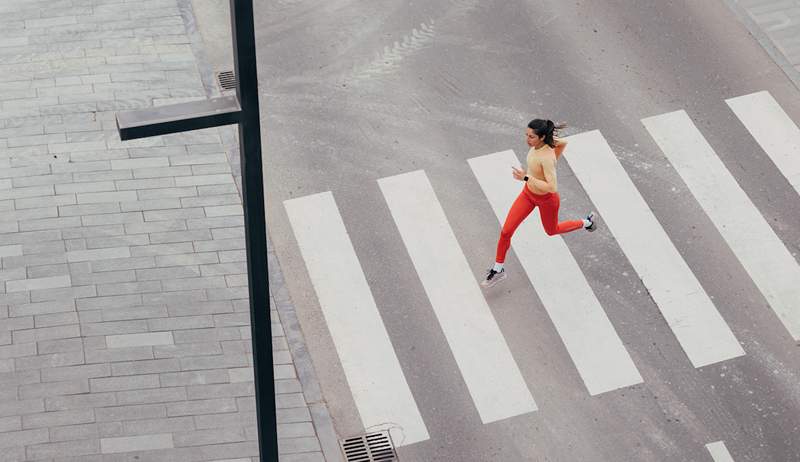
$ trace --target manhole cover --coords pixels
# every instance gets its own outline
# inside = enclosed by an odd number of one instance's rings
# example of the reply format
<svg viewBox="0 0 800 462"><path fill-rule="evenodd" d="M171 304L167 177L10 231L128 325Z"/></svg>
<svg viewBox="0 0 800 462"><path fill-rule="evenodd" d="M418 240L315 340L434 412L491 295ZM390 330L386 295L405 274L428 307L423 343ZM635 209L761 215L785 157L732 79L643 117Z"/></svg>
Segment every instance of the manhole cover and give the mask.
<svg viewBox="0 0 800 462"><path fill-rule="evenodd" d="M236 78L233 71L225 71L217 73L218 80L220 87L224 90L231 90L236 88Z"/></svg>
<svg viewBox="0 0 800 462"><path fill-rule="evenodd" d="M346 458L346 462L384 462L397 461L397 456L388 431L383 431L340 440L340 444Z"/></svg>

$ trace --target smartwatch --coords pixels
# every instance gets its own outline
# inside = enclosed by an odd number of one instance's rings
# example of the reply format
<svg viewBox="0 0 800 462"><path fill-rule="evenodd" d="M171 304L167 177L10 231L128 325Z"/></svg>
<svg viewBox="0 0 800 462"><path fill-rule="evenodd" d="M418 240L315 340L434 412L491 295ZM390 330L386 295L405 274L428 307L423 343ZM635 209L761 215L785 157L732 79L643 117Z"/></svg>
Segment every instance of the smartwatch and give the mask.
<svg viewBox="0 0 800 462"><path fill-rule="evenodd" d="M526 182L527 182L529 178L526 174L526 176L524 176L523 181Z"/></svg>

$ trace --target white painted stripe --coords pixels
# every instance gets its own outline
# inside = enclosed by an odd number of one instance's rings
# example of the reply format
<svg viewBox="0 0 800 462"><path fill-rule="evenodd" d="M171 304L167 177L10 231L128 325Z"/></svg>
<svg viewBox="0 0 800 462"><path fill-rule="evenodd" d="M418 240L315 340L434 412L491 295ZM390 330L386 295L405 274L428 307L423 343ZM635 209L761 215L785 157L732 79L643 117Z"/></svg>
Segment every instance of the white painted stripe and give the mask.
<svg viewBox="0 0 800 462"><path fill-rule="evenodd" d="M429 439L428 432L406 380L333 197L330 191L285 201L284 205L342 365L363 425L372 430L388 429L397 445L409 444Z"/></svg>
<svg viewBox="0 0 800 462"><path fill-rule="evenodd" d="M420 278L483 423L490 422L537 410L536 404L512 356L497 324L447 220L433 189L423 171L416 171L378 180L380 186L407 250Z"/></svg>
<svg viewBox="0 0 800 462"><path fill-rule="evenodd" d="M759 92L725 100L732 110L794 188L800 195L800 128L794 123L768 91Z"/></svg>
<svg viewBox="0 0 800 462"><path fill-rule="evenodd" d="M573 171L598 209L601 223L607 226L641 279L693 365L699 367L743 355L744 351L700 284L663 229L599 131L595 130L569 137L569 146L565 155Z"/></svg>
<svg viewBox="0 0 800 462"><path fill-rule="evenodd" d="M715 225L743 266L794 339L800 341L800 266L755 206L724 165L684 111L678 111L642 120L644 124L683 179L694 196Z"/></svg>
<svg viewBox="0 0 800 462"><path fill-rule="evenodd" d="M716 442L707 444L705 446L711 455L715 462L734 462L723 441L718 441Z"/></svg>
<svg viewBox="0 0 800 462"><path fill-rule="evenodd" d="M554 324L590 394L594 395L642 382L642 378L578 265L561 236L548 237L543 230L539 213L535 210L518 228L512 241L514 250ZM511 166L519 166L519 161L513 151L509 150L467 160L502 226L511 205L521 191L524 184L511 178ZM547 262L547 271L542 271L542 262Z"/></svg>

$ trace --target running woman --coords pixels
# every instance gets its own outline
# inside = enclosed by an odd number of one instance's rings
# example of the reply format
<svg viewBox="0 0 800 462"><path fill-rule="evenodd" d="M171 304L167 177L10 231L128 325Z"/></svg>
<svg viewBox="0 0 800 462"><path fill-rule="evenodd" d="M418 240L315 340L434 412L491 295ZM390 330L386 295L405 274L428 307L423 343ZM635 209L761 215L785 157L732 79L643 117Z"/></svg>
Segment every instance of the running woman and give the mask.
<svg viewBox="0 0 800 462"><path fill-rule="evenodd" d="M501 231L497 247L495 265L487 271L481 286L485 288L491 287L507 277L503 267L512 236L521 222L538 206L544 230L550 236L567 233L583 228L590 232L595 231L594 212L590 212L584 219L558 222L558 214L560 203L560 197L557 191L556 163L566 147L567 142L556 137L559 130L565 128L563 124L556 126L551 120L535 119L528 124L527 133L527 143L530 149L527 155L527 167L526 172L512 165L512 175L514 179L525 182L521 192L511 207Z"/></svg>

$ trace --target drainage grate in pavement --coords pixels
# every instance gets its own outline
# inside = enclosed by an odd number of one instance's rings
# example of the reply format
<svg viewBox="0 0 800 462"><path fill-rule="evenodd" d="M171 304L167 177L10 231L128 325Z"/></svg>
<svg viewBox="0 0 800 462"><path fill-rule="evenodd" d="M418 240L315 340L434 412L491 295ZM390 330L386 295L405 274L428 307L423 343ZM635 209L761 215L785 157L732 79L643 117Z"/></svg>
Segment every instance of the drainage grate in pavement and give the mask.
<svg viewBox="0 0 800 462"><path fill-rule="evenodd" d="M217 73L217 76L219 84L222 90L231 90L236 88L236 78L233 71L225 71Z"/></svg>
<svg viewBox="0 0 800 462"><path fill-rule="evenodd" d="M340 444L346 458L346 462L389 462L398 460L391 438L387 430L381 432L371 433L355 437L347 438L340 440Z"/></svg>

